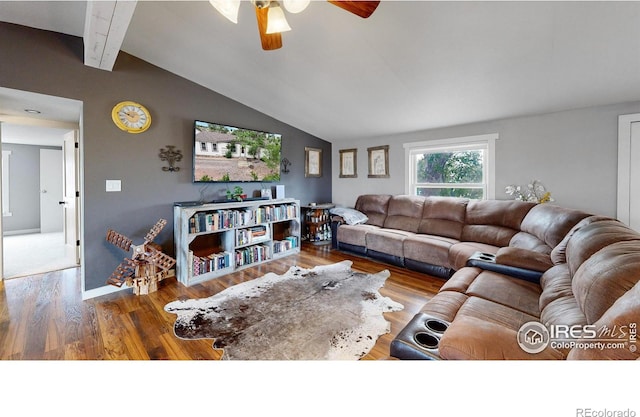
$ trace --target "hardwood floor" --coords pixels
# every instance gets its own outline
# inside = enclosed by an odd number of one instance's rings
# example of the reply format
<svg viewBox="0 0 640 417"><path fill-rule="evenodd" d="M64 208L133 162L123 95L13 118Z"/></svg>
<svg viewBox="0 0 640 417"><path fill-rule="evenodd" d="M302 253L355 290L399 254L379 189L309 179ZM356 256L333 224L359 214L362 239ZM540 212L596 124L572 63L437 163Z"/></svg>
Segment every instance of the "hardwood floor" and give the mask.
<svg viewBox="0 0 640 417"><path fill-rule="evenodd" d="M349 259L353 261L352 269L373 273L387 268L392 274L380 292L405 306L402 311L384 314L391 323L391 333L381 336L372 351L362 359L370 360L389 359L389 345L394 337L438 290L445 280L335 251L326 246L305 245L300 254L275 261L190 287L185 287L172 278L161 282L159 290L149 295L137 296L128 290L84 301L81 298L79 270L71 269L36 276L0 281L0 360L82 360L125 359L138 360L161 359L191 360L200 359L219 359L222 353L213 349L211 340L180 340L172 334L175 315L164 312L163 308L167 303L178 299L207 297L235 284L262 276L267 272L284 273L293 264L306 268Z"/></svg>

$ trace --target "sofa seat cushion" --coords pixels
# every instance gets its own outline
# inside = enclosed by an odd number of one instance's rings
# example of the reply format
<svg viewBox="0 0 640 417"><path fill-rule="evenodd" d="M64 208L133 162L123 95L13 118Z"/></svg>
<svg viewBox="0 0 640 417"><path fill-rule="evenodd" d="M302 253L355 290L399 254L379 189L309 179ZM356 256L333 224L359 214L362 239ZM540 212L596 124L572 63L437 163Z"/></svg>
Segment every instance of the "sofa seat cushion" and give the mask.
<svg viewBox="0 0 640 417"><path fill-rule="evenodd" d="M540 317L539 300L541 289L538 284L511 277L495 272L473 267L466 267L456 272L442 287L440 291L456 291L465 294L470 297L475 297L496 303L528 315L536 320Z"/></svg>
<svg viewBox="0 0 640 417"><path fill-rule="evenodd" d="M449 259L449 250L452 245L459 242L455 239L448 238L430 235L417 234L406 238L403 243L403 249L405 258L433 265L437 265L450 268Z"/></svg>
<svg viewBox="0 0 640 417"><path fill-rule="evenodd" d="M472 317L495 323L499 325L516 331L524 324L531 321L538 321L540 320L536 317L505 305L482 298L473 296L469 296L467 300L461 307L458 312L454 321L462 317Z"/></svg>
<svg viewBox="0 0 640 417"><path fill-rule="evenodd" d="M511 308L537 318L540 317L539 300L541 290L538 284L511 277L491 271L482 271L469 286L466 292L467 295L482 298Z"/></svg>
<svg viewBox="0 0 640 417"><path fill-rule="evenodd" d="M427 314L434 317L439 318L448 322L452 322L460 309L469 297L463 293L455 291L443 291L441 290L426 303L422 308L420 312Z"/></svg>
<svg viewBox="0 0 640 417"><path fill-rule="evenodd" d="M487 253L496 254L499 248L499 247L493 245L475 242L460 242L452 245L449 251L449 263L453 269L458 270L465 267L470 256L479 251Z"/></svg>
<svg viewBox="0 0 640 417"><path fill-rule="evenodd" d="M465 316L456 319L445 332L439 344L439 351L441 359L456 360L502 360L506 359L517 360L559 360L565 358L562 353L548 346L542 352L535 354L529 354L522 349L517 342L517 330L488 321L473 317Z"/></svg>
<svg viewBox="0 0 640 417"><path fill-rule="evenodd" d="M546 325L565 325L569 326L578 325L583 325L588 324L586 317L580 308L574 296L569 296L559 297L549 303L541 312L540 321Z"/></svg>
<svg viewBox="0 0 640 417"><path fill-rule="evenodd" d="M413 233L401 230L389 229L380 229L371 232L366 235L366 242L367 250L375 251L403 259L403 241L409 236L413 236Z"/></svg>
<svg viewBox="0 0 640 417"><path fill-rule="evenodd" d="M380 227L366 224L360 224L358 225L340 225L337 230L337 241L342 243L346 243L352 245L366 247L366 236L368 232L380 230Z"/></svg>

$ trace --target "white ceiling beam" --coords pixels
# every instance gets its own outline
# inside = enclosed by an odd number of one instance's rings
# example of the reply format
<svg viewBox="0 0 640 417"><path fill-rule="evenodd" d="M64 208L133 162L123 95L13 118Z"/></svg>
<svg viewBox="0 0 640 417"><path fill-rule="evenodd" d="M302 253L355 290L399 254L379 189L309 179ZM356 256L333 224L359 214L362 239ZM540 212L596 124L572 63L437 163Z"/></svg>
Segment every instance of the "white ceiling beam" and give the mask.
<svg viewBox="0 0 640 417"><path fill-rule="evenodd" d="M96 1L88 1L87 5L84 32L84 57L85 65L109 71L112 70L121 47L129 25L137 4L137 0L127 0L109 1L100 0Z"/></svg>

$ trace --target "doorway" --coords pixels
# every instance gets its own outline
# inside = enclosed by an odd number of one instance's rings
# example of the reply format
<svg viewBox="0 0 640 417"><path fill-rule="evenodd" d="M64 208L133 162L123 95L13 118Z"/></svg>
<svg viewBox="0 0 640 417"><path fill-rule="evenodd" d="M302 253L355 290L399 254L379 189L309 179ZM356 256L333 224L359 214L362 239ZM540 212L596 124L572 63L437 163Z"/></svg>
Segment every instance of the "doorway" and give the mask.
<svg viewBox="0 0 640 417"><path fill-rule="evenodd" d="M76 128L70 131L68 127L33 126L4 122L2 128L2 149L9 152L8 170L4 170L3 184L8 188L8 200L3 201L3 209L6 205L11 215L3 216L2 238L3 254L3 278L14 278L49 272L79 266L79 258L76 210L77 177L76 173L78 164L75 149ZM72 149L70 153L65 151L70 145Z"/></svg>

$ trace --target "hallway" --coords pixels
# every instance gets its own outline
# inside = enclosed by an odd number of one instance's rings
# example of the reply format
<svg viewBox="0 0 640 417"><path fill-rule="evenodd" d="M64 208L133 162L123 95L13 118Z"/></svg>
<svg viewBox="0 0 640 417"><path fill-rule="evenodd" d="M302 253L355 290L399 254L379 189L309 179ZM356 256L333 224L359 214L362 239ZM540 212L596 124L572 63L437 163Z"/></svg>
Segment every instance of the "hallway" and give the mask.
<svg viewBox="0 0 640 417"><path fill-rule="evenodd" d="M73 251L68 249L64 243L64 236L63 232L58 232L54 233L38 233L10 236L3 237L4 251L4 278L8 279L32 275L69 268L78 266L75 262Z"/></svg>

